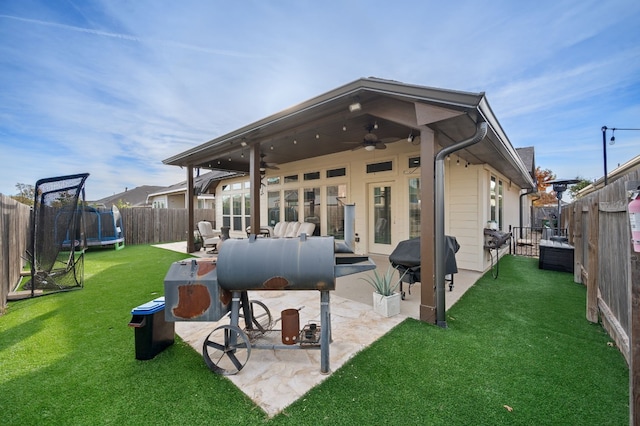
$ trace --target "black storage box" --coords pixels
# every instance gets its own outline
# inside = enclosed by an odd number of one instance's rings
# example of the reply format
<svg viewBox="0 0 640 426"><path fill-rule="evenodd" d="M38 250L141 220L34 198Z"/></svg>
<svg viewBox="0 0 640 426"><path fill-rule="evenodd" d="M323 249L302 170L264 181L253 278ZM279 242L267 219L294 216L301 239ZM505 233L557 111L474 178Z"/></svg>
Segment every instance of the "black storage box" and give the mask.
<svg viewBox="0 0 640 426"><path fill-rule="evenodd" d="M135 358L139 360L148 360L153 358L164 349L174 343L175 328L174 323L165 321L165 307L164 296L134 308L131 312L132 316L129 326L135 328Z"/></svg>
<svg viewBox="0 0 640 426"><path fill-rule="evenodd" d="M564 242L547 240L540 240L539 263L539 269L560 271L574 273L574 247Z"/></svg>

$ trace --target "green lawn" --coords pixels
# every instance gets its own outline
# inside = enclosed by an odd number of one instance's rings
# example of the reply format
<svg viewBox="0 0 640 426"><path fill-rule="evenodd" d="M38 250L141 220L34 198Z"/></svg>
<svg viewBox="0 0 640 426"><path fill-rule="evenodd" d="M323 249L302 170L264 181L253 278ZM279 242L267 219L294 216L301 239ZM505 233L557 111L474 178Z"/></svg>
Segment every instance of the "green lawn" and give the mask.
<svg viewBox="0 0 640 426"><path fill-rule="evenodd" d="M150 361L134 360L134 331L128 327L131 308L163 294L163 279L171 263L186 256L148 246L129 246L119 251L104 250L87 252L84 289L9 304L8 313L0 318L0 423L4 425L59 424L70 425L105 424L128 425L155 424L197 425L296 424L366 425L371 424L427 425L431 424L462 425L499 424L628 425L628 370L623 358L601 327L585 321L585 287L573 283L571 274L538 270L536 260L511 257L501 259L499 279L485 276L448 312L448 330L408 319L365 350L272 420L228 380L207 370L201 355L180 341Z"/></svg>

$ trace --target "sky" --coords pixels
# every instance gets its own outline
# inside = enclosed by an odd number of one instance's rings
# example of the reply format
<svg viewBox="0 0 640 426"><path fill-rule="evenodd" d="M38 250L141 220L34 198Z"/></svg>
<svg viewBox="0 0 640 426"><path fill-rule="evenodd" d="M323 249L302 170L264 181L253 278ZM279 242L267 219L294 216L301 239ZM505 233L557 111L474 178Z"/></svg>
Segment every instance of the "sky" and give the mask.
<svg viewBox="0 0 640 426"><path fill-rule="evenodd" d="M17 183L34 185L38 179L87 172L86 199L97 200L142 185L168 186L186 179L185 170L162 164L164 159L362 77L378 77L418 85L484 94L514 148L535 146L536 164L562 178L596 179L604 176L602 127L640 129L640 0L539 0L535 2L500 0L332 1L281 0L229 1L207 0L1 0L0 5L0 194L15 195ZM640 154L640 131L615 131L615 144L609 145L611 130L607 132L608 171Z"/></svg>

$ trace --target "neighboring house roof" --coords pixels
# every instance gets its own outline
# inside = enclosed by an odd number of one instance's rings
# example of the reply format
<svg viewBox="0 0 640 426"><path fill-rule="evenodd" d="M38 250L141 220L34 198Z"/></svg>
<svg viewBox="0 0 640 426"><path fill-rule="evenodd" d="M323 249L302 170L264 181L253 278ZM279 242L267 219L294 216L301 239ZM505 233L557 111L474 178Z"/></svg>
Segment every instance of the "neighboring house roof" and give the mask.
<svg viewBox="0 0 640 426"><path fill-rule="evenodd" d="M122 202L127 203L130 207L145 206L147 202L147 198L148 194L155 192L163 188L162 186L156 186L144 185L131 189L132 190L125 189L125 191L96 201L89 202L89 203L110 208L113 205Z"/></svg>
<svg viewBox="0 0 640 426"><path fill-rule="evenodd" d="M608 173L607 179L609 184L619 179L624 176L630 172L635 170L640 169L640 155L639 155L619 166L615 169ZM577 195L581 197L593 192L603 187L604 185L604 176L596 180L591 184L580 190Z"/></svg>
<svg viewBox="0 0 640 426"><path fill-rule="evenodd" d="M194 178L194 193L197 195L209 193L213 193L218 181L241 175L244 175L242 173L227 171L214 170ZM163 195L167 195L185 193L187 189L187 183L186 180L162 189L161 190L148 194L147 198Z"/></svg>
<svg viewBox="0 0 640 426"><path fill-rule="evenodd" d="M216 170L227 170L248 173L249 160L245 154L252 146L259 146L265 162L280 164L336 153L350 149L344 142L361 143L368 127L376 124L375 135L380 139L412 142L422 131L429 130L436 134L438 144L444 149L474 135L477 121L487 122L489 129L487 136L480 142L455 153L470 164L489 164L522 188L536 189L530 171L511 144L492 111L483 93L469 93L407 84L376 78L362 78L280 112L221 136L164 160L164 164Z"/></svg>
<svg viewBox="0 0 640 426"><path fill-rule="evenodd" d="M524 147L522 148L516 148L516 151L522 160L525 166L535 181L535 171L536 167L535 162L535 151L534 147Z"/></svg>

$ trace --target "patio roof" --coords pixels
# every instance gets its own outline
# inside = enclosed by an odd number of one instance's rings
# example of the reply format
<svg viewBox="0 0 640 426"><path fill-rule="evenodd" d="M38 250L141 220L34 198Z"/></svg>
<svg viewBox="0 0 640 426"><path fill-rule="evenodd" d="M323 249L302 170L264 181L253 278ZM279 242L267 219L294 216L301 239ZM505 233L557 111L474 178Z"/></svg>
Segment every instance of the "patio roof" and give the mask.
<svg viewBox="0 0 640 426"><path fill-rule="evenodd" d="M510 142L493 113L483 93L471 93L404 84L399 82L374 78L363 78L243 127L164 160L164 164L216 170L225 170L248 173L249 167L248 150L258 144L266 162L282 164L353 149L362 141L368 127L377 123L376 136L387 143L406 141L411 134L419 141L420 129L427 127L434 131L439 145L443 148L474 135L477 121L486 121L490 131L481 142L457 153L464 160L472 164L489 164L522 188L534 188L534 183L529 171ZM351 111L350 104L360 104L361 109Z"/></svg>

